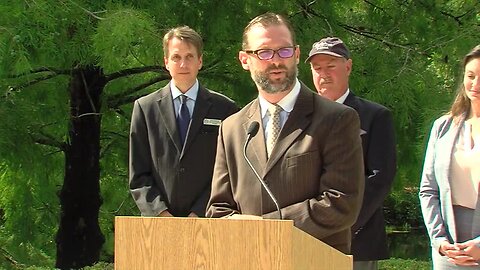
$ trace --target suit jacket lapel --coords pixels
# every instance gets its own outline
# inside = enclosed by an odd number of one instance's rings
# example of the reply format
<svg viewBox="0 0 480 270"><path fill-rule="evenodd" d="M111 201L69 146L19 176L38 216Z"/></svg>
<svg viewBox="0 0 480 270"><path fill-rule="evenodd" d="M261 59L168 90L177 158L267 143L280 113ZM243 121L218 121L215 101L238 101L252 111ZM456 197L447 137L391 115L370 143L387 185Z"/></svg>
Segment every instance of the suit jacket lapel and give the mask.
<svg viewBox="0 0 480 270"><path fill-rule="evenodd" d="M368 121L364 119L365 115L361 115L363 111L359 109L361 106L359 97L357 97L351 90L350 92L345 100L343 104L354 109L356 111L360 118L360 127L359 134L365 136L361 136L363 151L364 155L368 154L367 153L367 138L369 138L369 134L365 133L369 132Z"/></svg>
<svg viewBox="0 0 480 270"><path fill-rule="evenodd" d="M246 115L247 117L243 124L245 135L247 132L248 128L252 122L258 122L260 125L259 130L255 136L251 140L247 148L246 153L247 156L258 173L262 176L265 169L265 165L267 161L266 148L264 134L264 130L261 117L259 103L257 98L252 102L248 112Z"/></svg>
<svg viewBox="0 0 480 270"><path fill-rule="evenodd" d="M358 111L359 107L358 105L358 101L356 96L351 90L350 92L345 100L343 104L352 108Z"/></svg>
<svg viewBox="0 0 480 270"><path fill-rule="evenodd" d="M180 159L186 151L187 151L191 144L193 140L200 130L203 124L203 121L207 114L212 104L210 100L210 93L204 88L200 85L193 113L192 118L189 129L187 133L187 137Z"/></svg>
<svg viewBox="0 0 480 270"><path fill-rule="evenodd" d="M311 115L313 112L313 97L314 93L309 90L302 84L298 97L293 109L290 114L280 133L275 146L267 162L265 171L263 176L265 176L268 172L284 154L290 146L304 131L311 122Z"/></svg>
<svg viewBox="0 0 480 270"><path fill-rule="evenodd" d="M174 110L173 101L169 85L163 87L159 93L158 105L160 112L160 116L170 137L178 151L181 151L182 146L181 145L179 134L177 129L176 120L176 116Z"/></svg>
<svg viewBox="0 0 480 270"><path fill-rule="evenodd" d="M444 179L447 179L447 185L450 186L450 181L449 183L450 175L450 166L452 158L453 152L454 147L457 141L461 128L464 124L463 118L458 124L458 125L453 122L449 125L451 125L448 132L445 135L438 139L437 143L440 149L436 152L445 153L444 155L437 155L439 160L437 160L440 164L444 164L443 169Z"/></svg>
<svg viewBox="0 0 480 270"><path fill-rule="evenodd" d="M442 130L446 128L447 129L446 133L442 131L440 135L440 129L435 134L437 137L435 153L442 153L436 156L435 167L441 168L441 170L436 177L439 185L443 187L444 192L440 192L441 201L445 202L445 211L450 214L446 217L452 226L448 230L455 241L457 240L456 228L453 216L453 208L450 189L451 186L450 181L451 177L450 176L451 171L450 168L454 148L460 129L464 122L460 121L458 126L453 120L449 123L450 127L443 127Z"/></svg>

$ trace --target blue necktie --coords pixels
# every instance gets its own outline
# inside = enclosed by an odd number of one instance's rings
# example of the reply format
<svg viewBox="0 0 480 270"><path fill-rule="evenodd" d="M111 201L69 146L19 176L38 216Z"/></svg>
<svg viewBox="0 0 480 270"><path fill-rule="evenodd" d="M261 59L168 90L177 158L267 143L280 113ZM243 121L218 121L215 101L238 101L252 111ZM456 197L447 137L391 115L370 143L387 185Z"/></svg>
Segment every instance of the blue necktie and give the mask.
<svg viewBox="0 0 480 270"><path fill-rule="evenodd" d="M187 101L188 97L185 95L181 95L180 98L181 103L177 119L177 123L179 130L180 138L182 145L184 144L186 137L191 117L187 106Z"/></svg>

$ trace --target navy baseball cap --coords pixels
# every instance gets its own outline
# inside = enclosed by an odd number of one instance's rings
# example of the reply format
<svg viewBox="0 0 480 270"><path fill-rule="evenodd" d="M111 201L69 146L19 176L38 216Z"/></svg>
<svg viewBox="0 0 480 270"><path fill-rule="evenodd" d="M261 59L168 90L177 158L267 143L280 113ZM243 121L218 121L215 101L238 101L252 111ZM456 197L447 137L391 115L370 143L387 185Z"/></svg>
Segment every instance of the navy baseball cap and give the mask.
<svg viewBox="0 0 480 270"><path fill-rule="evenodd" d="M326 54L331 55L337 57L342 57L346 59L350 59L350 54L347 48L341 39L334 37L326 37L317 42L314 43L308 57L304 62L308 62L314 55L321 54Z"/></svg>

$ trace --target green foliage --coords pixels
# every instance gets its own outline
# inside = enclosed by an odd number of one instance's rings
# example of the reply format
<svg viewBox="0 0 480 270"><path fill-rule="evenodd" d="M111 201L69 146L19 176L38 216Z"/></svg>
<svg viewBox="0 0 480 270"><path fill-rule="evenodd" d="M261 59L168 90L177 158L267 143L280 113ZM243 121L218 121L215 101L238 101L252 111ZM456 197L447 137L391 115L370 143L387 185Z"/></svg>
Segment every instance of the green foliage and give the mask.
<svg viewBox="0 0 480 270"><path fill-rule="evenodd" d="M400 259L392 258L392 259L380 261L379 264L379 270L428 270L432 269L432 265L430 261L422 261L416 260ZM100 262L92 266L82 268L85 270L113 270L115 266L111 263ZM47 270L52 269L47 267L30 266L22 269L29 270Z"/></svg>
<svg viewBox="0 0 480 270"><path fill-rule="evenodd" d="M112 270L114 269L114 265L110 263L100 262L92 266L83 268L85 270Z"/></svg>
<svg viewBox="0 0 480 270"><path fill-rule="evenodd" d="M55 226L57 222L58 214L58 202L56 199L55 190L50 187L56 184L55 179L47 170L43 170L39 167L31 168L36 172L42 174L42 177L24 173L22 169L6 163L0 163L0 207L3 211L2 222L0 226L0 242L3 250L11 254L11 258L21 264L46 266L52 264L52 256L55 250L54 239L50 236L55 235ZM49 167L48 163L42 165Z"/></svg>
<svg viewBox="0 0 480 270"><path fill-rule="evenodd" d="M129 8L125 8L111 5L106 7L108 11L103 20L99 22L95 32L92 37L93 41L93 48L98 58L98 64L103 67L105 72L113 72L126 67L135 66L161 65L162 61L162 37L155 27L155 23L149 14Z"/></svg>
<svg viewBox="0 0 480 270"><path fill-rule="evenodd" d="M430 242L425 228L415 229L411 229L407 228L408 230L403 229L399 230L396 228L388 233L387 238L388 244L389 254L391 258L406 259L412 259L424 261L429 261L431 258L431 251Z"/></svg>
<svg viewBox="0 0 480 270"><path fill-rule="evenodd" d="M391 259L389 260L380 261L379 264L379 270L428 270L432 269L432 265L431 262L419 261L415 260L397 259Z"/></svg>
<svg viewBox="0 0 480 270"><path fill-rule="evenodd" d="M390 224L398 226L420 226L421 222L417 191L427 134L433 120L448 109L459 81L459 61L479 40L480 6L476 0L422 1L337 1L321 0L315 1L259 0L233 1L207 0L161 1L139 0L97 1L87 0L65 1L44 0L28 1L5 0L0 3L0 136L0 244L19 264L46 267L53 264L55 253L54 237L59 216L57 193L63 181L64 161L61 146L68 142L69 100L68 85L70 71L79 65L100 66L107 75L127 69L163 64L162 38L167 29L180 25L189 25L202 35L205 43L204 66L199 76L201 83L212 89L225 93L242 106L257 96L257 92L248 72L242 69L237 59L241 44L243 28L252 17L267 11L285 13L292 21L302 53L299 66L299 78L313 89L309 65L304 62L312 43L327 35L334 35L343 39L350 49L354 63L350 86L357 94L385 105L393 111L397 137L398 171L393 191L386 202L387 216ZM111 80L105 87L102 106L101 163L101 189L104 200L100 210L99 222L106 239L101 259L111 262L113 257L113 219L115 215L139 215L128 191L128 132L133 98L158 89L165 81L145 87L136 87L162 74L161 69ZM390 269L414 269L422 263L399 260L383 264ZM124 97L124 102L114 103Z"/></svg>
<svg viewBox="0 0 480 270"><path fill-rule="evenodd" d="M417 228L423 225L423 219L419 203L418 194L418 187L412 188L406 188L392 191L385 201L384 208L385 217L388 225L392 226L406 230L410 230L410 228Z"/></svg>

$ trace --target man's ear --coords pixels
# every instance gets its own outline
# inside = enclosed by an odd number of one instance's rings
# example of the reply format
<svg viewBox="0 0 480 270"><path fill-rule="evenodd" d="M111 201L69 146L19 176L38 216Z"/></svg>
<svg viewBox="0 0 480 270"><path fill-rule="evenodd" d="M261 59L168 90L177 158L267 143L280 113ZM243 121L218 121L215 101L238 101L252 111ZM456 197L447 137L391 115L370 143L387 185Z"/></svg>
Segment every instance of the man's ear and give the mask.
<svg viewBox="0 0 480 270"><path fill-rule="evenodd" d="M298 65L300 61L300 47L301 46L297 45L295 50L296 64Z"/></svg>
<svg viewBox="0 0 480 270"><path fill-rule="evenodd" d="M240 62L242 66L245 70L249 70L249 62L248 64L249 60L248 61L249 57L247 53L243 51L239 51L239 53L238 57Z"/></svg>
<svg viewBox="0 0 480 270"><path fill-rule="evenodd" d="M198 70L202 70L201 69L203 66L203 55L204 54L200 55L199 60L199 66Z"/></svg>
<svg viewBox="0 0 480 270"><path fill-rule="evenodd" d="M347 73L349 76L352 70L353 63L352 59L348 59L346 63Z"/></svg>
<svg viewBox="0 0 480 270"><path fill-rule="evenodd" d="M164 65L167 70L169 70L168 62L168 58L166 57L162 58L164 59Z"/></svg>

